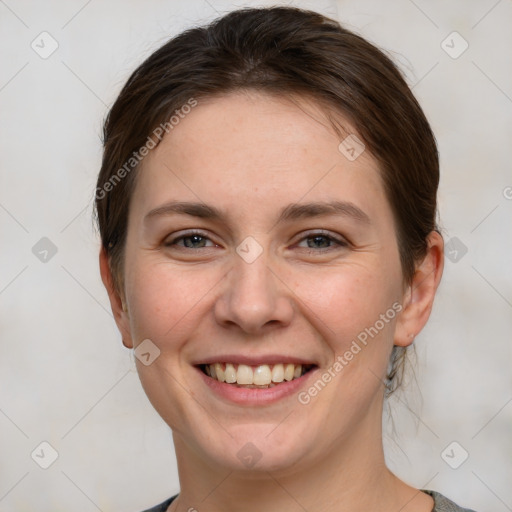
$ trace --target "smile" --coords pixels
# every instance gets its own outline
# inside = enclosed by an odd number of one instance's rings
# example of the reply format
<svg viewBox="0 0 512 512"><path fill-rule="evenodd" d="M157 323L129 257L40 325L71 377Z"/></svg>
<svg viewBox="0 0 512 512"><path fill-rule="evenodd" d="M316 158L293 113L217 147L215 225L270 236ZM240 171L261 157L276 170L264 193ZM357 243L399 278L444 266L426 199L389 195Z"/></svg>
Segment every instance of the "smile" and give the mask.
<svg viewBox="0 0 512 512"><path fill-rule="evenodd" d="M231 384L237 387L254 388L270 388L278 385L284 382L289 382L299 378L312 369L314 365L307 365L288 363L280 363L271 365L265 364L254 366L243 364L219 363L200 365L202 372L219 382Z"/></svg>

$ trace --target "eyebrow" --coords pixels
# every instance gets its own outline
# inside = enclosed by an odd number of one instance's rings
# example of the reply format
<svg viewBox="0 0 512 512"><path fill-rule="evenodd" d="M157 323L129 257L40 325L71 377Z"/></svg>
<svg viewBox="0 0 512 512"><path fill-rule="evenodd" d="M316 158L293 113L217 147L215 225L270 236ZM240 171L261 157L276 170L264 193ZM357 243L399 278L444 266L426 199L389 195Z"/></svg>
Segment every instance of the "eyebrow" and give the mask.
<svg viewBox="0 0 512 512"><path fill-rule="evenodd" d="M277 220L276 224L288 221L310 218L326 215L335 215L347 217L366 224L372 224L369 216L361 209L351 202L341 201L332 201L328 202L293 203L283 208ZM171 201L152 210L145 215L144 222L156 217L176 214L180 214L217 221L222 221L226 219L226 215L221 209L198 202L189 202Z"/></svg>

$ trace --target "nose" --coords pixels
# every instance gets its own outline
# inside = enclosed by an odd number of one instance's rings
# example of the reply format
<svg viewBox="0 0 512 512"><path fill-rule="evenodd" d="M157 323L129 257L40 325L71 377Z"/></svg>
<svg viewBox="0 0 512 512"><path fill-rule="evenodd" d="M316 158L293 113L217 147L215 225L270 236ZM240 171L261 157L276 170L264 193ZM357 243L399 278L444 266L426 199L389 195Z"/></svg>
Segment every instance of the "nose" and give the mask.
<svg viewBox="0 0 512 512"><path fill-rule="evenodd" d="M248 334L264 333L272 329L289 325L294 313L292 294L276 270L270 268L264 252L253 263L248 263L238 256L234 255L235 260L233 266L226 276L223 287L223 291L217 300L214 309L217 322L225 327L236 326Z"/></svg>

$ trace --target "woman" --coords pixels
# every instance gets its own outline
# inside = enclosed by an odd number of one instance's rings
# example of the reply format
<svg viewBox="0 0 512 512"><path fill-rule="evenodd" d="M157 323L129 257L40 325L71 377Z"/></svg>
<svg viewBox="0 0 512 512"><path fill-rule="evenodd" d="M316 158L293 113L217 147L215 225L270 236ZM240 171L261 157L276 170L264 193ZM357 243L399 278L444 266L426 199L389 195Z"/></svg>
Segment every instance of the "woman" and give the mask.
<svg viewBox="0 0 512 512"><path fill-rule="evenodd" d="M102 244L99 267L124 344L135 351L140 379L152 404L173 431L181 488L179 495L150 510L191 511L272 510L418 512L463 510L437 492L412 488L386 469L382 445L382 400L399 385L405 351L427 322L443 269L443 241L435 225L439 169L436 142L424 114L393 63L371 44L317 13L280 7L234 11L206 27L192 29L174 38L148 58L131 76L108 115L104 132L104 157L95 195Z"/></svg>

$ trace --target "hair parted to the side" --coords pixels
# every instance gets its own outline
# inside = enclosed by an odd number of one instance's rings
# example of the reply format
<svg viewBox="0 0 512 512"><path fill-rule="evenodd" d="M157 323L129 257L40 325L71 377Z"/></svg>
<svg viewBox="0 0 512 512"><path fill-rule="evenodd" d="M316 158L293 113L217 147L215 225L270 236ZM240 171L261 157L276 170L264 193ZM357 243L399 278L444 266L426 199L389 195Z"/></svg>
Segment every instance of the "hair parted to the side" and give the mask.
<svg viewBox="0 0 512 512"><path fill-rule="evenodd" d="M387 197L393 211L404 280L410 282L417 264L426 254L428 234L436 229L437 193L439 178L439 162L436 142L426 117L398 69L384 53L363 38L342 27L339 23L315 12L289 7L249 8L233 11L205 26L190 29L173 38L147 58L130 76L106 118L103 135L104 153L97 184L95 207L102 245L108 255L115 288L123 294L123 262L130 201L135 187L139 158L134 158L159 126L164 125L178 111L191 102L236 91L250 90L285 96L309 97L331 111L330 120L340 115L349 121L379 165ZM406 348L395 346L391 355L387 392L392 393L401 383ZM122 174L122 179L111 181Z"/></svg>

